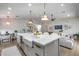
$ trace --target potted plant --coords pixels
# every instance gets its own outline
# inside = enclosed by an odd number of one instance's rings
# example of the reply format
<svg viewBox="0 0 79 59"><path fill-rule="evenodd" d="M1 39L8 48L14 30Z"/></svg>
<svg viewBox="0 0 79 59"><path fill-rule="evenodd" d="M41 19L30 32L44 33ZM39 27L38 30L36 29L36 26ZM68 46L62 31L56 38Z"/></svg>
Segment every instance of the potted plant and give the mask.
<svg viewBox="0 0 79 59"><path fill-rule="evenodd" d="M19 31L15 30L14 32L17 33Z"/></svg>
<svg viewBox="0 0 79 59"><path fill-rule="evenodd" d="M74 39L79 39L79 32L73 35Z"/></svg>
<svg viewBox="0 0 79 59"><path fill-rule="evenodd" d="M62 35L63 29L62 31L62 29L59 31L60 35L61 37Z"/></svg>

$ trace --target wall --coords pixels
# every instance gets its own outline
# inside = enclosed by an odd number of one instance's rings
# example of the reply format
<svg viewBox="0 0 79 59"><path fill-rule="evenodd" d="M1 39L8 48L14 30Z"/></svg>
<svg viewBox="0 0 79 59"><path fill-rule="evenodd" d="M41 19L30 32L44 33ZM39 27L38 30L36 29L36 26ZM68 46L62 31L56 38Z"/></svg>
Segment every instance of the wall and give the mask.
<svg viewBox="0 0 79 59"><path fill-rule="evenodd" d="M79 18L73 18L69 19L57 19L54 21L52 21L52 26L56 24L61 24L59 25L63 24L61 25L67 25L71 27L70 29L66 30L64 30L64 34L65 33L69 34L67 33L71 34L69 33L75 33L79 32ZM27 30L26 24L26 20L22 19L15 19L17 20L13 19L11 20L11 24L10 25L6 25L5 22L7 22L3 19L1 19L0 22L0 31L3 30L7 30L11 31L18 30L23 30L21 29L26 28ZM54 29L53 30L54 32Z"/></svg>
<svg viewBox="0 0 79 59"><path fill-rule="evenodd" d="M79 18L70 18L68 19L58 19L52 22L52 25L58 24L59 26L59 24L62 25L67 25L71 28L65 30L64 28L64 33L69 34L73 34L79 32ZM53 28L53 30L54 30L54 29Z"/></svg>
<svg viewBox="0 0 79 59"><path fill-rule="evenodd" d="M26 20L21 19L23 20L19 19L14 20L16 19L11 19L10 22L12 24L8 25L6 24L6 20L5 19L1 19L0 22L0 31L4 31L3 30L7 31L8 29L8 31L21 30L24 28L28 28L26 26Z"/></svg>

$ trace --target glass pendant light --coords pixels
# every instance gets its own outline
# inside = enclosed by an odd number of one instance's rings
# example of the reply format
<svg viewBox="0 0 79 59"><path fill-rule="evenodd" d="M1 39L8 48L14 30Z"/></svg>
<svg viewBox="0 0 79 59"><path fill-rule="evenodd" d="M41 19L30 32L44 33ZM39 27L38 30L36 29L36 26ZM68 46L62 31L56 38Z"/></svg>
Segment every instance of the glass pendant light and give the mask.
<svg viewBox="0 0 79 59"><path fill-rule="evenodd" d="M6 25L10 25L10 17L8 15L7 18Z"/></svg>
<svg viewBox="0 0 79 59"><path fill-rule="evenodd" d="M6 22L6 25L10 25L10 22Z"/></svg>
<svg viewBox="0 0 79 59"><path fill-rule="evenodd" d="M48 20L48 18L46 14L45 7L46 9L46 4L44 2L44 15L41 20Z"/></svg>
<svg viewBox="0 0 79 59"><path fill-rule="evenodd" d="M30 9L29 14L30 12L30 18L28 22L30 24L34 23L32 22L31 13L32 11Z"/></svg>

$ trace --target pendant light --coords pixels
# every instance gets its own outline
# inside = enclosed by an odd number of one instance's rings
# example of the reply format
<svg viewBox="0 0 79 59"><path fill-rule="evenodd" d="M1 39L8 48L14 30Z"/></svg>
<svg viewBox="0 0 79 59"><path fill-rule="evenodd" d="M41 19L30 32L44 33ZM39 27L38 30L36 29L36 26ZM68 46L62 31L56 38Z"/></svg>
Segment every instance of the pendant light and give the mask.
<svg viewBox="0 0 79 59"><path fill-rule="evenodd" d="M52 12L51 17L51 21L54 21L56 19L54 15L53 14Z"/></svg>
<svg viewBox="0 0 79 59"><path fill-rule="evenodd" d="M48 18L46 14L45 7L46 9L46 4L44 2L44 15L41 20L48 20Z"/></svg>
<svg viewBox="0 0 79 59"><path fill-rule="evenodd" d="M6 21L7 19L6 24L6 25L10 25L10 17L8 15Z"/></svg>
<svg viewBox="0 0 79 59"><path fill-rule="evenodd" d="M32 16L31 12L32 14L31 8L32 4L30 2L28 5L30 9L29 12L30 17L29 15L29 21L28 22L29 24L33 24L32 20Z"/></svg>
<svg viewBox="0 0 79 59"><path fill-rule="evenodd" d="M31 13L32 11L30 9L29 14L30 12L30 18L28 22L30 24L34 23L32 22Z"/></svg>

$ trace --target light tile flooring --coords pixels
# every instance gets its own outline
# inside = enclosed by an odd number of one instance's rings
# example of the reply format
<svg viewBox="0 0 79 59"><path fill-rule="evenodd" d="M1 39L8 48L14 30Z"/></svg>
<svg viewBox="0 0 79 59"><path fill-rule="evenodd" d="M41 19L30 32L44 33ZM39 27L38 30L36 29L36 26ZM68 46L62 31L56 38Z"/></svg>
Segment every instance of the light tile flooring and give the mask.
<svg viewBox="0 0 79 59"><path fill-rule="evenodd" d="M75 40L73 49L72 50L70 49L65 48L61 47L60 48L60 55L63 56L79 56L79 40Z"/></svg>
<svg viewBox="0 0 79 59"><path fill-rule="evenodd" d="M1 45L0 46L0 56L1 54L2 49L9 48L7 47L17 46L18 49L22 56L24 56L25 55L21 49L17 44L16 40L12 41L14 42L8 42L4 43Z"/></svg>
<svg viewBox="0 0 79 59"><path fill-rule="evenodd" d="M71 49L63 48L65 47L60 47L60 56L79 56L79 41L75 40L74 47L71 51ZM8 47L17 46L19 50L23 57L24 55L24 54L22 50L20 49L22 48L19 48L16 41L14 41L11 43L8 42L1 45L0 46L0 56L1 54L2 49L4 49Z"/></svg>

